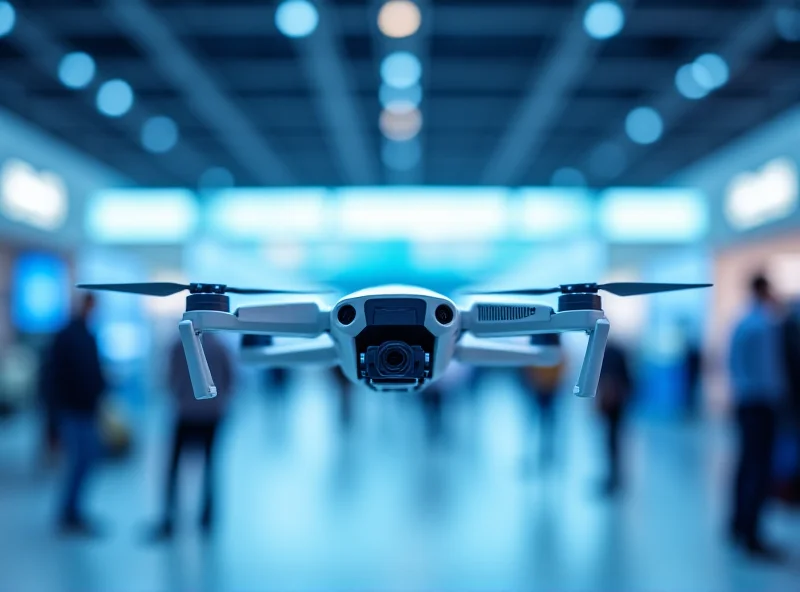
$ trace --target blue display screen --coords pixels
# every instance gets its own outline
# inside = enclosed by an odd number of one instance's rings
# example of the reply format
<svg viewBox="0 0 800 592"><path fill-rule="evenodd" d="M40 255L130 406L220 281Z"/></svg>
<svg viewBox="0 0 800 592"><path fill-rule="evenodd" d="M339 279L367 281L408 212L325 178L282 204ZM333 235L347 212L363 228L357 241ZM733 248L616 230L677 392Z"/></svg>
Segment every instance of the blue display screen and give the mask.
<svg viewBox="0 0 800 592"><path fill-rule="evenodd" d="M14 263L11 281L11 318L14 326L19 332L32 334L53 332L60 328L68 319L70 307L69 296L70 292L68 268L64 261L53 255L34 253L28 253L19 256Z"/></svg>

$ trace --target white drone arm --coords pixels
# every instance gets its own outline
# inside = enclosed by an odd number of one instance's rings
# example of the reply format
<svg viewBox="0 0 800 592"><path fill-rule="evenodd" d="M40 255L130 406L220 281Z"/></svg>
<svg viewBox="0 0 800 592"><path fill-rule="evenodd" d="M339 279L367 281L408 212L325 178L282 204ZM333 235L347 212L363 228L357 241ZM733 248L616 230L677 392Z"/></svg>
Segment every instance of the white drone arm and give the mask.
<svg viewBox="0 0 800 592"><path fill-rule="evenodd" d="M317 338L284 344L249 347L241 347L240 358L246 363L262 365L268 367L283 367L314 366L333 367L339 363L339 358L335 343L329 335L322 335Z"/></svg>
<svg viewBox="0 0 800 592"><path fill-rule="evenodd" d="M477 337L492 337L513 336L581 331L590 335L579 378L573 392L579 397L595 397L598 387L610 326L603 312L599 310L580 310L556 312L549 306L523 304L519 302L476 302L470 309L462 313L462 327Z"/></svg>
<svg viewBox="0 0 800 592"><path fill-rule="evenodd" d="M562 355L560 348L556 346L547 346L512 343L486 338L479 338L469 333L465 333L456 345L454 356L455 360L477 366L496 366L500 367L517 366L556 366L561 360Z"/></svg>
<svg viewBox="0 0 800 592"><path fill-rule="evenodd" d="M194 393L196 399L214 398L217 393L202 345L201 334L206 331L230 331L243 333L314 338L324 333L330 328L329 312L322 309L317 302L283 302L279 303L241 307L234 313L204 310L188 311L184 313L179 329L186 357Z"/></svg>

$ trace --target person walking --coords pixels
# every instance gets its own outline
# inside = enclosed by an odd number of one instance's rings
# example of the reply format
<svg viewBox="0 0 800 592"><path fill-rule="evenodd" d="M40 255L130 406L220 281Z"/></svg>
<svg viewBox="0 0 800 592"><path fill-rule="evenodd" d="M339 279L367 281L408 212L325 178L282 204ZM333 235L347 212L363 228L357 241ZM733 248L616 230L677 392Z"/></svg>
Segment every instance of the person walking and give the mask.
<svg viewBox="0 0 800 592"><path fill-rule="evenodd" d="M89 327L89 322L96 305L94 294L86 294L82 299L76 312L65 327L55 335L43 368L50 376L42 381L46 383L67 467L59 508L59 528L64 534L97 535L98 531L85 515L83 505L87 482L101 450L99 431L99 415L101 399L108 386L102 368L96 340Z"/></svg>
<svg viewBox="0 0 800 592"><path fill-rule="evenodd" d="M766 277L758 275L751 280L752 305L735 328L731 343L729 365L739 443L737 468L733 482L733 495L730 533L734 541L742 543L751 554L770 559L780 559L781 552L765 542L761 528L763 510L770 493L776 432L776 420L777 410L786 395L788 384L782 337L783 310Z"/></svg>
<svg viewBox="0 0 800 592"><path fill-rule="evenodd" d="M152 543L173 537L180 456L186 447L196 447L202 451L204 460L203 496L200 525L203 532L208 533L212 529L215 511L214 478L214 450L220 426L228 408L234 384L234 371L230 353L222 341L211 333L205 333L203 337L203 348L217 388L217 396L211 399L199 400L195 399L182 343L178 341L172 346L169 357L168 387L174 400L176 415L173 431L172 444L165 484L162 519L147 537Z"/></svg>
<svg viewBox="0 0 800 592"><path fill-rule="evenodd" d="M632 380L627 355L622 346L613 341L609 341L605 353L598 389L598 403L600 414L605 424L606 432L606 441L607 475L602 487L602 493L607 496L612 496L618 492L622 484L622 458L621 441L625 415L632 390Z"/></svg>

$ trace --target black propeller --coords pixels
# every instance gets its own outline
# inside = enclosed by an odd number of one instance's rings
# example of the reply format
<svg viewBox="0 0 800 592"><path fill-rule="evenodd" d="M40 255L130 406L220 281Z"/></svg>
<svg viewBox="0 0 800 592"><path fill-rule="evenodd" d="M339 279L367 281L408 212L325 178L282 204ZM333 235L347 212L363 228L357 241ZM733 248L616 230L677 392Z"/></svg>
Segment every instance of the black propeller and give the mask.
<svg viewBox="0 0 800 592"><path fill-rule="evenodd" d="M167 282L151 282L147 283L97 284L78 284L77 287L81 289L109 291L163 297L173 295L187 289L191 294L228 294L226 293L245 295L286 294L316 294L326 291L300 291L276 289L256 289L229 287L223 284L204 284L200 283L182 284Z"/></svg>
<svg viewBox="0 0 800 592"><path fill-rule="evenodd" d="M603 284L590 283L584 284L567 284L552 288L538 289L521 289L479 292L470 292L474 294L544 295L551 294L566 294L595 293L602 290L618 296L635 296L677 291L712 287L713 284L687 284L665 283L623 282L614 282Z"/></svg>

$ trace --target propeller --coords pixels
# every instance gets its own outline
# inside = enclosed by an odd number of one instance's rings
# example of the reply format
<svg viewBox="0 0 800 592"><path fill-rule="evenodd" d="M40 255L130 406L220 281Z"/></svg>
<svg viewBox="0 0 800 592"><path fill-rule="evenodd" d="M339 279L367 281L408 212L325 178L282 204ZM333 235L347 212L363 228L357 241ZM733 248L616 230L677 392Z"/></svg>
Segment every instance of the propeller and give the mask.
<svg viewBox="0 0 800 592"><path fill-rule="evenodd" d="M199 283L183 284L168 282L151 282L145 283L99 284L78 284L76 288L91 290L109 291L143 295L163 297L173 295L186 290L193 294L224 294L229 293L243 295L290 294L316 294L327 291L300 291L277 289L255 289L230 287L224 284L205 284Z"/></svg>
<svg viewBox="0 0 800 592"><path fill-rule="evenodd" d="M525 295L572 294L583 293L596 293L601 290L619 296L626 297L712 287L714 284L688 284L666 283L622 282L615 282L603 284L590 283L584 284L567 284L552 288L536 289L520 289L478 292L471 292L472 294Z"/></svg>

